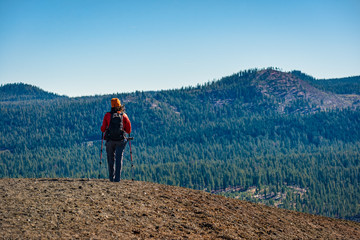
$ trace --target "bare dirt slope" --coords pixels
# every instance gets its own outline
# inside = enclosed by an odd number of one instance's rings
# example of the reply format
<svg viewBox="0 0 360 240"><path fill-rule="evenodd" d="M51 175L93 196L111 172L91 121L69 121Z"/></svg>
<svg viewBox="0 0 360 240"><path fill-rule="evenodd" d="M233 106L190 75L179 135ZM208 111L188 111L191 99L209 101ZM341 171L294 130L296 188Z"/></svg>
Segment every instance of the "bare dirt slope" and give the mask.
<svg viewBox="0 0 360 240"><path fill-rule="evenodd" d="M360 239L360 223L317 216L279 209L209 194L204 192L177 187L168 186L145 182L123 181L119 183L111 183L105 180L59 179L0 179L0 238L5 239L150 239L314 239Z"/></svg>
<svg viewBox="0 0 360 240"><path fill-rule="evenodd" d="M285 108L288 108L295 104L292 111L304 113L313 113L315 112L333 109L354 108L359 107L360 95L342 95L329 92L325 92L313 86L307 82L297 77L292 74L269 69L259 71L256 77L253 81L253 83L260 92L265 96L277 99L279 104L277 110L280 112L284 112ZM295 105L300 100L307 100L309 104L308 106Z"/></svg>

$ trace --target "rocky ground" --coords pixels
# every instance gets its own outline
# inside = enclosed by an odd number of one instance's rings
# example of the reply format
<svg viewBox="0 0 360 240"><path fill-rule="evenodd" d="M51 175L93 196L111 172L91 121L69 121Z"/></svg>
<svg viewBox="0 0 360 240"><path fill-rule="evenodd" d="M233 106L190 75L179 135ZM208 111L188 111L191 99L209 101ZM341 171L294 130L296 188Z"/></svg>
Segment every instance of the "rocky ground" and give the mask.
<svg viewBox="0 0 360 240"><path fill-rule="evenodd" d="M0 179L0 239L7 239L360 239L360 223L317 216L269 207L184 188L161 185L155 183L124 181L117 183L112 183L105 180L69 179Z"/></svg>

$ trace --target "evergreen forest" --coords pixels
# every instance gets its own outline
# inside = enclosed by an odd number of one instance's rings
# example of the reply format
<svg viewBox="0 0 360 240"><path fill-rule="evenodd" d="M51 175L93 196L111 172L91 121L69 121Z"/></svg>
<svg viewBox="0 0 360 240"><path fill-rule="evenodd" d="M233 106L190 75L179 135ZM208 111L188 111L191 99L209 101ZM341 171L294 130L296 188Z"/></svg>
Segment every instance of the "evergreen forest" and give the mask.
<svg viewBox="0 0 360 240"><path fill-rule="evenodd" d="M109 111L111 98L118 97L124 105L132 124L134 172L134 179L197 189L309 213L341 218L354 216L360 214L360 112L358 106L360 102L360 76L341 79L318 80L298 71L284 73L274 69L250 69L201 85L170 90L124 93L119 89L114 89L115 94L72 98L46 92L37 87L21 83L2 85L0 91L0 178L98 178L107 178L105 149L100 166L101 133L100 128L105 113ZM276 84L284 79L291 79L296 83L304 83L302 89L281 92ZM125 151L122 178L131 179L129 147ZM331 107L321 107L322 99L316 102L317 94L339 100L339 104L333 101ZM259 89L259 81L265 82L272 76L276 76L275 81ZM291 98L282 97L296 91ZM309 93L314 93L311 99L304 97ZM283 196L279 201L274 196Z"/></svg>

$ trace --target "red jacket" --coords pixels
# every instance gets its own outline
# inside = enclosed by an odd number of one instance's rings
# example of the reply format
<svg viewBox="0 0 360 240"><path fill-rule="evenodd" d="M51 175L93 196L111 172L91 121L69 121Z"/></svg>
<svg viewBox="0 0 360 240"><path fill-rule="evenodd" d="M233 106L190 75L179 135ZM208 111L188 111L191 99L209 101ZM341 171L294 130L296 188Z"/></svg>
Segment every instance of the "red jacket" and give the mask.
<svg viewBox="0 0 360 240"><path fill-rule="evenodd" d="M131 123L127 115L124 112L123 117L123 123L124 131L129 134L131 133ZM111 113L109 112L107 112L104 117L103 122L101 127L101 131L104 132L105 132L108 127L110 123L111 117Z"/></svg>

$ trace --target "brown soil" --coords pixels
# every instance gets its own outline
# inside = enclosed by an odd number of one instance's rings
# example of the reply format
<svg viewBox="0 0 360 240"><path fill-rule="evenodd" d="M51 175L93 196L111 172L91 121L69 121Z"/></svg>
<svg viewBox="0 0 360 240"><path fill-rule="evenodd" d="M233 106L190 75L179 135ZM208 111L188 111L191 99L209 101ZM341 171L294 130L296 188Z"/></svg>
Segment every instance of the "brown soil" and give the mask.
<svg viewBox="0 0 360 240"><path fill-rule="evenodd" d="M0 238L5 239L317 239L360 239L360 223L317 216L269 207L184 188L161 185L155 183L124 181L117 183L112 183L105 180L63 179L0 179Z"/></svg>

